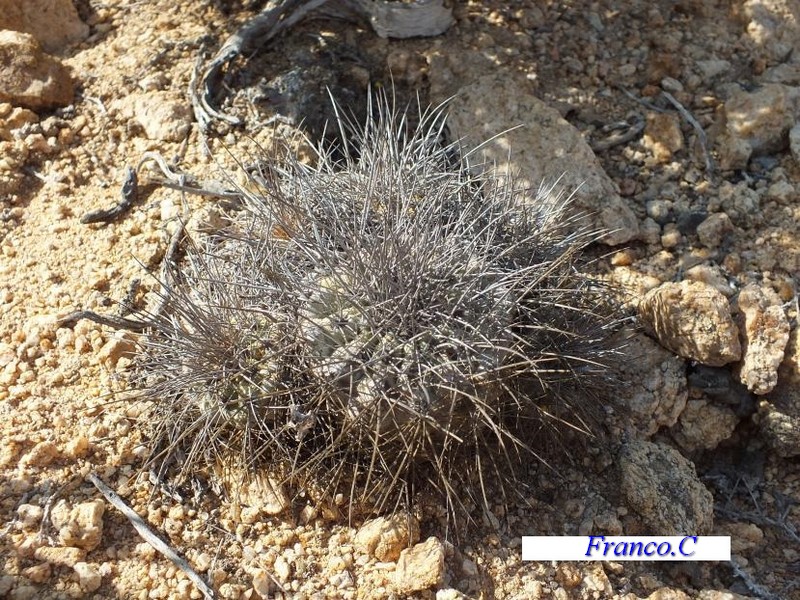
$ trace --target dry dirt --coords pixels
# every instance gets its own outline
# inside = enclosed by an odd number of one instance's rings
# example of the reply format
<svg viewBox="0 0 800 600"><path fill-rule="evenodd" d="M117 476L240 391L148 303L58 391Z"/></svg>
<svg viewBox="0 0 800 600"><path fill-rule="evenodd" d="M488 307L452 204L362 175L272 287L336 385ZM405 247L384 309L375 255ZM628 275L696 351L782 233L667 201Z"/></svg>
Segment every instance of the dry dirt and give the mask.
<svg viewBox="0 0 800 600"><path fill-rule="evenodd" d="M380 598L398 594L391 585L395 562L381 562L353 546L358 525L332 513L308 511L301 499L278 516L253 515L203 489L196 498L175 499L135 475L143 453L135 421L143 407L122 398L128 339L85 319L72 327L56 327L55 319L79 308L114 314L136 280L142 280L137 299L156 286L149 272L159 268L176 216L198 213L211 220L218 200L145 184L132 210L112 224L81 225L84 213L116 204L126 165L134 165L145 151L157 151L189 174L220 179L219 162L235 170L228 148L239 158L297 130L297 125L265 124L274 113L269 90L259 89L259 76L271 81L295 65L349 98L363 97L366 80L387 82L387 63L399 85L428 97L430 70L445 62L454 90L472 81L471 64L527 80L533 93L556 108L591 140L604 139L602 127L648 110L625 94L653 100L666 76L682 83L675 96L710 131L726 84L753 86L758 76L784 60L772 42L800 51L797 3L614 0L457 2L454 26L440 39L381 40L369 29L344 21L320 19L305 23L255 57L231 78L226 110L248 118L246 128L215 126L208 136L209 153L191 121L186 91L204 41L214 48L263 4L221 0L79 1L78 7L91 32L86 40L53 53L72 70L78 92L72 106L30 116L21 143L30 145L15 165L15 180L0 198L0 478L0 596L12 598L201 598L187 576L145 544L126 518L106 502L103 516L70 514L71 508L102 497L85 476L94 471L195 567L222 598L258 597L253 588L286 598ZM722 598L749 597L800 598L799 473L797 458L780 458L757 440L757 430L745 423L714 453L692 455L721 509L715 516L715 533L732 535L741 572L726 564L524 563L519 559L521 535L574 535L604 518L626 525L626 508L605 502L614 492L603 488L603 467L567 468L560 479L532 467L530 505L513 505L454 535L434 513L422 515L421 540L433 535L445 543L445 570L438 590L419 592L418 597L455 598ZM655 239L633 241L604 259L604 270L630 269L668 282L705 260L738 285L755 282L774 288L785 302L797 296L799 251L797 199L800 188L800 157L783 146L744 168L706 174L692 124L678 118L686 142L667 151L638 137L597 154L641 223L667 205L670 216ZM756 215L743 210L723 254L698 252L695 217L717 202L723 185L744 185L763 201ZM753 4L774 11L778 42L750 25ZM750 452L761 458L758 468L748 469L740 457ZM311 130L323 123L321 111L303 116ZM87 538L67 544L70 526ZM0 118L8 119L14 107L0 104ZM40 548L72 548L53 556ZM153 106L174 111L153 117ZM154 121L173 126L149 130ZM154 106L136 105L145 95Z"/></svg>

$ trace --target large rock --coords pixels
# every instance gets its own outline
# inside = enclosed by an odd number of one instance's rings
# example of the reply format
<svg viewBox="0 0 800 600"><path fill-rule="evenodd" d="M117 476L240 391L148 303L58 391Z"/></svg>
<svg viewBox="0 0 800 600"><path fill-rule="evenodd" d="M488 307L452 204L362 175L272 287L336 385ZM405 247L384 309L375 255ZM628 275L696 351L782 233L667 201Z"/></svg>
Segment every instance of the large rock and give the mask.
<svg viewBox="0 0 800 600"><path fill-rule="evenodd" d="M741 359L741 348L738 329L731 315L728 299L709 284L691 281L683 281L679 283L665 283L647 293L641 301L638 308L640 318L646 330L665 347L682 356L710 366L721 366Z"/></svg>
<svg viewBox="0 0 800 600"><path fill-rule="evenodd" d="M796 0L746 0L737 11L745 24L746 33L759 49L763 49L772 63L783 63L791 55L793 50L797 53L800 36L800 23L798 19L798 5Z"/></svg>
<svg viewBox="0 0 800 600"><path fill-rule="evenodd" d="M800 455L800 328L796 327L791 333L784 359L778 370L778 384L767 396L767 401L762 402L759 408L759 417L762 435L776 452L783 457L792 457Z"/></svg>
<svg viewBox="0 0 800 600"><path fill-rule="evenodd" d="M419 539L419 525L417 519L412 515L400 512L390 517L380 517L366 522L359 530L354 541L356 547L369 556L373 556L381 561L396 561L403 550L416 543Z"/></svg>
<svg viewBox="0 0 800 600"><path fill-rule="evenodd" d="M56 59L42 51L41 47L32 35L6 30L0 32L0 71L0 101L37 110L69 105L73 101L74 95L73 82L68 69Z"/></svg>
<svg viewBox="0 0 800 600"><path fill-rule="evenodd" d="M405 594L409 594L431 588L440 586L443 580L444 572L445 553L443 544L436 537L430 537L424 542L407 549L403 550L398 561L395 573L395 586L398 592Z"/></svg>
<svg viewBox="0 0 800 600"><path fill-rule="evenodd" d="M713 523L713 497L697 477L694 466L676 450L667 446L640 440L633 440L624 445L620 454L621 490L628 506L638 514L651 535L702 535L711 531Z"/></svg>
<svg viewBox="0 0 800 600"><path fill-rule="evenodd" d="M89 35L89 27L81 21L72 0L0 0L0 29L8 29L33 35L47 52L56 52L64 47L81 41Z"/></svg>
<svg viewBox="0 0 800 600"><path fill-rule="evenodd" d="M181 94L167 91L155 91L129 95L114 102L111 106L118 110L123 117L137 122L142 128L147 138L152 140L178 142L183 140L191 127L192 119L190 107Z"/></svg>
<svg viewBox="0 0 800 600"><path fill-rule="evenodd" d="M742 340L743 359L739 369L739 379L752 392L759 395L767 394L774 388L778 380L778 368L784 357L784 352L789 338L790 328L788 320L781 306L781 300L773 290L755 285L749 285L740 292L737 302Z"/></svg>
<svg viewBox="0 0 800 600"><path fill-rule="evenodd" d="M796 122L800 106L800 88L778 84L767 84L753 91L736 89L725 103L722 118L725 127L717 139L721 166L724 170L745 168L751 156L768 155L785 149L789 143L789 131Z"/></svg>
<svg viewBox="0 0 800 600"><path fill-rule="evenodd" d="M598 226L608 231L602 241L612 245L628 242L639 235L638 221L632 210L620 197L613 183L603 170L595 155L578 130L564 120L558 112L527 91L528 82L507 72L484 75L461 89L448 108L448 123L455 137L464 140L469 148L482 144L473 161L497 166L498 174L513 178L517 183L535 191L542 185L557 184L557 189L574 194L576 207L591 214Z"/></svg>
<svg viewBox="0 0 800 600"><path fill-rule="evenodd" d="M58 529L59 539L64 546L79 548L90 551L97 547L102 540L103 528L103 516L106 504L101 500L95 500L82 503L70 508L64 501L57 503L52 512L52 523Z"/></svg>
<svg viewBox="0 0 800 600"><path fill-rule="evenodd" d="M683 359L662 348L654 341L642 334L637 334L626 341L624 352L630 359L620 365L620 379L629 383L625 386L620 386L620 403L624 408L618 418L623 421L618 425L622 431L627 424L631 424L646 437L653 435L662 427L671 427L676 423L687 402L688 392L686 377L686 365Z"/></svg>
<svg viewBox="0 0 800 600"><path fill-rule="evenodd" d="M679 422L672 430L673 437L683 449L691 452L703 449L708 450L716 448L719 443L730 437L739 422L739 418L731 407L720 405L707 398L689 400L685 409L680 416Z"/></svg>

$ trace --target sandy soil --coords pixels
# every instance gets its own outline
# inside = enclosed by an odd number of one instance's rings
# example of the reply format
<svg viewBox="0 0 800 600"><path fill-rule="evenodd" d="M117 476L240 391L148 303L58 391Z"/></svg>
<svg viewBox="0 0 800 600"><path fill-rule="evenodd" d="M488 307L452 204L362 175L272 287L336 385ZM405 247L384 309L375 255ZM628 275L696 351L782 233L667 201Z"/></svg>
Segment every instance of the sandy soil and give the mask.
<svg viewBox="0 0 800 600"><path fill-rule="evenodd" d="M751 85L778 60L770 38L748 27L753 2L579 1L458 2L455 25L440 39L381 40L369 29L338 20L313 20L237 69L224 108L248 119L245 128L216 125L207 137L208 153L192 120L186 92L198 54L206 41L214 48L260 7L261 3L214 0L95 1L78 6L92 33L85 41L53 53L73 71L78 91L73 106L21 117L15 152L14 178L0 198L0 398L0 596L12 598L201 598L187 576L147 545L125 517L106 502L104 515L91 501L103 499L85 476L95 471L211 584L221 598L257 597L258 591L298 598L377 598L404 595L392 586L395 563L366 555L354 542L359 523L306 507L301 499L279 515L247 512L240 504L216 499L208 489L178 500L136 474L143 455L136 419L144 408L124 395L130 338L84 319L72 327L57 327L56 319L79 308L114 314L139 279L133 298L140 304L157 283L147 273L157 271L178 215L202 214L202 222L213 222L219 201L142 183L140 196L128 214L111 224L81 225L84 213L116 204L127 165L135 165L145 151L157 151L188 173L220 179L220 164L236 170L227 148L240 156L297 133L300 123L265 126L275 109L268 85L300 64L309 80L359 98L368 79L386 81L389 65L400 85L428 96L437 65L448 64L454 90L472 81L476 73L454 65L484 65L495 72L526 77L536 95L556 108L590 140L603 139L602 126L624 120L642 107L624 93L653 100L666 76L682 83L678 98L710 132L729 84ZM440 586L416 596L433 598L672 598L799 597L800 551L797 534L800 475L797 460L770 453L750 423L744 423L715 451L691 456L719 505L714 532L732 536L743 575L726 565L606 563L576 565L520 562L521 535L576 534L605 512L624 525L626 513L599 468L568 467L559 480L532 466L530 506L512 505L454 537L434 511L422 514L421 540L434 536L445 544L445 568ZM740 286L754 282L773 288L785 302L796 297L800 254L796 200L800 191L800 166L785 146L742 168L708 174L694 143L685 142L664 156L656 145L637 138L597 155L642 224L666 205L670 216L653 240L633 240L604 259L604 270L627 269L668 282L704 260ZM693 216L724 204L723 192L738 184L762 202L756 213L741 212L724 254L699 253ZM797 28L798 4L774 2L765 7L793 12ZM755 471L742 467L742 453L761 457ZM680 122L687 141L697 139L691 123ZM325 119L322 112L306 120L312 132ZM0 118L9 119L15 107L0 104Z"/></svg>

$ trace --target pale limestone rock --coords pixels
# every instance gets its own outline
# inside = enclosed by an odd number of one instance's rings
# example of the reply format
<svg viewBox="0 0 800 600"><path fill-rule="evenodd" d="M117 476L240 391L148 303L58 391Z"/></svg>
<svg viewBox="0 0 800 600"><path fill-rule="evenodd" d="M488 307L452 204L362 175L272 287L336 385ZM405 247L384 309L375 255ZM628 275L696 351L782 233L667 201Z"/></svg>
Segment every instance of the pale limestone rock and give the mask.
<svg viewBox="0 0 800 600"><path fill-rule="evenodd" d="M764 533L758 526L753 523L735 522L723 524L719 533L731 536L731 550L732 554L738 554L759 546L763 541L764 537Z"/></svg>
<svg viewBox="0 0 800 600"><path fill-rule="evenodd" d="M123 117L131 119L136 122L142 127L147 138L152 140L178 142L182 141L188 133L193 119L189 105L182 95L172 91L155 91L151 92L136 93L115 101L112 105Z"/></svg>
<svg viewBox="0 0 800 600"><path fill-rule="evenodd" d="M697 477L694 466L676 450L670 447L641 440L632 440L623 446L619 459L619 466L621 474L621 492L628 506L638 514L648 531L664 535L701 535L711 531L713 524L713 497Z"/></svg>
<svg viewBox="0 0 800 600"><path fill-rule="evenodd" d="M711 286L699 282L683 281L679 283L665 283L646 294L639 304L638 310L643 325L662 345L679 355L709 366L721 366L741 359L741 349L737 327L732 318L726 297Z"/></svg>
<svg viewBox="0 0 800 600"><path fill-rule="evenodd" d="M761 288L756 285L749 285L742 290L738 296L737 305L740 312L740 329L742 333L742 341L743 359L739 369L739 379L751 391L759 395L767 394L776 386L778 378L778 368L784 357L784 353L789 337L790 328L788 320L781 306L781 299L770 289Z"/></svg>
<svg viewBox="0 0 800 600"><path fill-rule="evenodd" d="M90 593L95 591L102 585L102 577L96 566L83 562L77 562L73 568L78 577L79 586L83 592Z"/></svg>
<svg viewBox="0 0 800 600"><path fill-rule="evenodd" d="M379 560L385 562L397 560L403 550L416 543L419 539L419 524L415 517L406 513L398 513L390 517L380 517L366 522L359 530L354 539L355 546L367 555L375 557Z"/></svg>
<svg viewBox="0 0 800 600"><path fill-rule="evenodd" d="M17 517L19 525L26 530L32 530L37 528L40 526L43 515L43 508L37 505L27 504L21 504L17 510Z"/></svg>
<svg viewBox="0 0 800 600"><path fill-rule="evenodd" d="M47 562L58 566L73 567L79 562L83 561L86 556L86 550L75 547L56 547L44 546L36 549L33 556L38 560Z"/></svg>
<svg viewBox="0 0 800 600"><path fill-rule="evenodd" d="M52 576L52 567L50 563L45 562L27 568L23 570L23 574L26 578L35 583L44 583Z"/></svg>
<svg viewBox="0 0 800 600"><path fill-rule="evenodd" d="M630 423L647 438L663 427L670 427L676 423L687 402L688 393L685 361L659 346L656 342L640 333L632 336L626 341L625 354L631 359L620 363L620 377L629 384L620 390L620 402L625 408L618 417L623 420L618 425L621 430L626 429L626 424Z"/></svg>
<svg viewBox="0 0 800 600"><path fill-rule="evenodd" d="M74 99L74 85L68 68L56 59L42 51L41 47L33 36L28 34L5 30L0 32L0 64L4 66L0 71L0 102L8 102L15 105L37 110L69 105Z"/></svg>
<svg viewBox="0 0 800 600"><path fill-rule="evenodd" d="M719 443L730 437L740 420L731 408L719 405L706 399L692 399L687 402L686 407L682 413L677 425L672 429L673 436L682 448L690 452L701 449L710 450L716 448Z"/></svg>
<svg viewBox="0 0 800 600"><path fill-rule="evenodd" d="M243 487L231 477L229 471L221 470L217 473L225 483L233 489L239 488L237 499L241 505L253 508L266 515L274 516L282 513L290 506L291 502L284 486L277 480L266 476L256 475Z"/></svg>
<svg viewBox="0 0 800 600"><path fill-rule="evenodd" d="M763 401L759 407L759 418L761 433L776 453L783 457L791 457L800 455L800 328L795 327L791 332L783 361L778 370L778 384L767 396L768 401Z"/></svg>
<svg viewBox="0 0 800 600"><path fill-rule="evenodd" d="M444 572L445 551L443 545L436 537L430 537L425 541L402 551L398 560L394 578L395 588L399 593L408 594L439 586L443 582Z"/></svg>
<svg viewBox="0 0 800 600"><path fill-rule="evenodd" d="M724 213L713 213L697 226L697 233L700 243L709 248L714 249L719 247L729 233L734 232L734 227L728 215Z"/></svg>
<svg viewBox="0 0 800 600"><path fill-rule="evenodd" d="M89 35L89 27L80 19L72 0L0 0L0 29L5 29L17 31L33 35L47 52L56 52L64 47L81 41Z"/></svg>
<svg viewBox="0 0 800 600"><path fill-rule="evenodd" d="M796 163L800 164L800 122L792 127L789 133L790 150L793 157Z"/></svg>
<svg viewBox="0 0 800 600"><path fill-rule="evenodd" d="M738 11L744 22L746 34L758 48L766 51L771 63L783 63L797 47L800 36L800 24L797 18L798 10L796 0L745 0Z"/></svg>
<svg viewBox="0 0 800 600"><path fill-rule="evenodd" d="M53 524L58 530L59 539L64 546L80 548L90 551L97 547L101 542L103 530L103 516L105 509L105 504L101 499L80 503L70 509L65 501L61 501L53 508L51 516Z"/></svg>
<svg viewBox="0 0 800 600"><path fill-rule="evenodd" d="M97 355L98 361L110 368L114 368L122 357L132 357L136 349L136 338L130 331L120 330L115 332L99 351Z"/></svg>
<svg viewBox="0 0 800 600"><path fill-rule="evenodd" d="M48 441L43 441L36 444L31 450L24 454L20 460L20 467L23 469L30 467L44 468L60 456L59 451L54 442Z"/></svg>
<svg viewBox="0 0 800 600"><path fill-rule="evenodd" d="M753 91L736 90L725 103L722 117L725 129L718 139L721 167L726 170L746 167L748 161L751 156L766 155L783 150L788 144L788 135L798 116L800 100L800 88L778 84L767 84Z"/></svg>
<svg viewBox="0 0 800 600"><path fill-rule="evenodd" d="M696 67L704 81L704 82L709 83L714 79L721 75L730 71L732 65L729 61L721 59L711 59L709 60L700 60L695 62Z"/></svg>
<svg viewBox="0 0 800 600"><path fill-rule="evenodd" d="M729 298L734 295L736 291L730 284L727 277L719 266L711 266L702 264L686 269L685 276L686 280L701 282L712 287L721 293L727 298Z"/></svg>
<svg viewBox="0 0 800 600"><path fill-rule="evenodd" d="M473 146L481 144L476 156L488 165L497 165L498 174L537 190L539 186L558 182L558 189L574 194L575 207L591 214L594 223L610 232L602 240L609 245L625 243L639 236L639 223L633 211L620 196L614 184L604 171L595 155L579 131L565 120L557 111L528 91L528 82L495 72L478 78L458 92L458 102L449 107L448 123L456 137Z"/></svg>
<svg viewBox="0 0 800 600"><path fill-rule="evenodd" d="M676 114L668 113L648 113L644 135L642 140L643 146L652 152L657 163L664 163L672 160L673 155L684 147L684 139L679 118Z"/></svg>

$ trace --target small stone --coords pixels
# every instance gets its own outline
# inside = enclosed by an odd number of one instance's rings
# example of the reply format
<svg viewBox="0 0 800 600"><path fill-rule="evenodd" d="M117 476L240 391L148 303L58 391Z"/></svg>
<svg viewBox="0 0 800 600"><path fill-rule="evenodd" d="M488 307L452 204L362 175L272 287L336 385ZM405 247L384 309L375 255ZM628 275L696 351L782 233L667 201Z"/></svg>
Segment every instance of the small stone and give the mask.
<svg viewBox="0 0 800 600"><path fill-rule="evenodd" d="M51 576L52 572L52 568L50 564L45 562L37 565L32 566L23 570L23 574L26 578L35 583L45 583Z"/></svg>
<svg viewBox="0 0 800 600"><path fill-rule="evenodd" d="M697 233L699 241L708 248L714 249L720 246L728 233L734 231L734 227L729 216L725 213L713 213L697 226Z"/></svg>
<svg viewBox="0 0 800 600"><path fill-rule="evenodd" d="M21 468L34 467L45 467L55 460L60 455L57 446L52 442L48 441L44 441L37 444L19 460Z"/></svg>
<svg viewBox="0 0 800 600"><path fill-rule="evenodd" d="M789 132L789 136L790 150L793 157L796 163L800 164L800 122L791 128Z"/></svg>
<svg viewBox="0 0 800 600"><path fill-rule="evenodd" d="M262 513L270 516L274 516L282 513L289 507L290 501L284 486L280 482L275 479L267 477L256 477L245 487L240 489L239 498L242 504L256 508Z"/></svg>
<svg viewBox="0 0 800 600"><path fill-rule="evenodd" d="M768 397L770 402L762 401L759 406L758 418L762 435L779 456L792 457L800 455L800 328L794 328L791 332L783 360L778 371L778 383Z"/></svg>
<svg viewBox="0 0 800 600"><path fill-rule="evenodd" d="M752 154L752 146L746 141L748 140L727 136L724 142L720 142L718 149L720 167L723 171L727 171L739 169L745 169Z"/></svg>
<svg viewBox="0 0 800 600"><path fill-rule="evenodd" d="M191 111L185 100L179 95L169 91L154 91L134 94L116 101L113 106L119 110L123 116L135 120L144 130L146 137L151 140L179 142L183 140L191 126Z"/></svg>
<svg viewBox="0 0 800 600"><path fill-rule="evenodd" d="M18 521L22 528L26 530L32 530L39 527L43 516L43 508L37 505L21 504L17 510Z"/></svg>
<svg viewBox="0 0 800 600"><path fill-rule="evenodd" d="M616 267L625 266L629 266L633 263L634 255L632 251L626 249L613 254L610 261L612 266Z"/></svg>
<svg viewBox="0 0 800 600"><path fill-rule="evenodd" d="M441 585L444 575L444 568L445 552L442 544L436 537L430 537L424 542L401 551L394 576L395 587L398 592L404 594L409 594Z"/></svg>
<svg viewBox="0 0 800 600"><path fill-rule="evenodd" d="M136 348L136 341L134 335L129 331L120 330L115 332L99 351L97 357L100 362L110 368L114 368L121 358L125 357L129 358L133 356Z"/></svg>
<svg viewBox="0 0 800 600"><path fill-rule="evenodd" d="M223 600L238 600L241 598L245 597L244 594L246 589L245 585L229 583L225 583L219 586L219 597ZM149 596L152 597L152 592Z"/></svg>
<svg viewBox="0 0 800 600"><path fill-rule="evenodd" d="M463 594L463 593L456 589L450 588L444 588L436 591L435 600L464 600L468 597Z"/></svg>
<svg viewBox="0 0 800 600"><path fill-rule="evenodd" d="M291 567L287 561L283 556L279 556L276 560L273 566L273 570L276 577L280 582L284 583L288 581L291 575Z"/></svg>
<svg viewBox="0 0 800 600"><path fill-rule="evenodd" d="M737 523L727 523L723 527L725 534L730 535L731 539L731 552L735 554L739 554L756 547L762 543L764 538L764 533L758 526L752 523Z"/></svg>
<svg viewBox="0 0 800 600"><path fill-rule="evenodd" d="M732 409L703 399L689 400L684 410L681 414L677 425L671 429L674 438L682 448L690 452L698 450L713 450L723 441L729 438L739 423L739 419Z"/></svg>
<svg viewBox="0 0 800 600"><path fill-rule="evenodd" d="M661 81L661 86L663 90L668 92L674 94L682 92L684 88L682 84L677 80L671 77L664 77Z"/></svg>
<svg viewBox="0 0 800 600"><path fill-rule="evenodd" d="M645 131L642 142L644 146L650 150L658 163L669 162L675 153L682 149L684 145L684 138L680 127L681 123L679 117L672 113L649 113L647 117Z"/></svg>
<svg viewBox="0 0 800 600"><path fill-rule="evenodd" d="M332 585L339 589L344 589L353 586L354 583L353 578L349 571L343 571L331 576L329 580Z"/></svg>
<svg viewBox="0 0 800 600"><path fill-rule="evenodd" d="M582 587L589 593L599 593L601 597L609 597L613 596L613 592L611 583L602 565L596 561L588 565L583 572Z"/></svg>
<svg viewBox="0 0 800 600"><path fill-rule="evenodd" d="M646 202L645 207L647 216L660 225L664 225L669 221L672 204L670 201L661 199L653 199Z"/></svg>
<svg viewBox="0 0 800 600"><path fill-rule="evenodd" d="M647 217L642 223L640 227L640 239L647 244L652 245L660 244L661 238L661 226L651 218Z"/></svg>
<svg viewBox="0 0 800 600"><path fill-rule="evenodd" d="M28 34L5 30L0 32L0 63L3 67L0 71L0 102L6 102L36 110L68 105L73 102L74 94L73 82L68 69L61 62L49 55L45 54L34 37Z"/></svg>
<svg viewBox="0 0 800 600"><path fill-rule="evenodd" d="M751 391L759 395L767 394L776 386L778 379L778 368L782 361L789 338L790 328L788 320L781 306L781 299L771 290L751 284L743 289L738 296L737 307L741 314L740 321L740 328L742 332L742 343L743 359L739 369L739 379Z"/></svg>
<svg viewBox="0 0 800 600"><path fill-rule="evenodd" d="M674 223L668 223L665 227L661 236L661 244L663 248L668 249L675 248L680 244L682 237L681 233Z"/></svg>
<svg viewBox="0 0 800 600"><path fill-rule="evenodd" d="M509 77L507 73L492 72L471 81L458 92L459 102L451 105L447 122L456 139L463 139L466 144L481 144L475 155L478 163L497 166L496 173L501 179L508 174L520 185L535 191L542 181L558 182L560 188L574 193L574 207L593 213L600 227L609 232L601 241L609 245L623 244L639 236L638 219L628 203L622 199L587 142L578 130L564 119L555 108L535 96L529 83L522 77ZM527 123L526 129L508 129L508 123ZM536 131L538 135L530 135L530 131Z"/></svg>
<svg viewBox="0 0 800 600"><path fill-rule="evenodd" d="M36 600L41 597L38 592L35 586L28 585L25 583L19 583L10 593L7 600Z"/></svg>
<svg viewBox="0 0 800 600"><path fill-rule="evenodd" d="M797 13L790 12L796 7L791 2L750 0L741 4L743 21L742 31L759 50L759 54L771 64L782 63L795 63L789 59L800 35L800 23L789 16Z"/></svg>
<svg viewBox="0 0 800 600"><path fill-rule="evenodd" d="M774 200L783 203L792 201L798 196L794 186L789 181L779 181L771 185L770 185L766 192L766 198L769 200Z"/></svg>
<svg viewBox="0 0 800 600"><path fill-rule="evenodd" d="M0 0L0 29L4 29L22 32L33 35L47 52L56 52L64 47L78 42L86 38L89 34L89 28L80 18L72 0L26 0L22 3L18 0Z"/></svg>
<svg viewBox="0 0 800 600"><path fill-rule="evenodd" d="M311 522L316 519L318 515L318 511L315 507L310 505L305 505L300 513L300 522L305 525L309 524Z"/></svg>
<svg viewBox="0 0 800 600"><path fill-rule="evenodd" d="M65 516L65 511L54 511L52 516L54 525L59 529L59 538L62 544L87 550L92 550L100 544L103 531L103 516L105 508L104 502L100 499L81 503L76 506Z"/></svg>
<svg viewBox="0 0 800 600"><path fill-rule="evenodd" d="M66 445L64 452L65 456L72 458L81 458L85 457L89 449L89 439L84 435L78 435L69 441Z"/></svg>
<svg viewBox="0 0 800 600"><path fill-rule="evenodd" d="M789 131L795 124L795 105L800 92L800 88L773 83L762 86L753 91L736 90L724 104L724 113L725 133L718 138L718 146L723 169L744 168L750 155L761 156L781 151L787 145ZM745 148L749 148L750 152L732 164L724 154L737 144Z"/></svg>
<svg viewBox="0 0 800 600"><path fill-rule="evenodd" d="M419 523L415 517L406 513L398 513L390 517L380 517L366 522L359 530L354 539L354 544L363 552L385 562L397 560L402 551L418 541L419 537Z"/></svg>
<svg viewBox="0 0 800 600"><path fill-rule="evenodd" d="M666 587L662 587L649 595L645 600L690 600L690 597L680 590Z"/></svg>
<svg viewBox="0 0 800 600"><path fill-rule="evenodd" d="M86 555L86 551L82 549L73 547L54 547L44 546L36 549L33 556L38 560L43 561L60 566L73 567L79 562L83 561Z"/></svg>
<svg viewBox="0 0 800 600"><path fill-rule="evenodd" d="M735 294L735 289L731 286L726 277L722 272L719 267L713 267L706 265L696 265L685 271L685 278L690 281L700 282L709 285L721 293L728 298Z"/></svg>
<svg viewBox="0 0 800 600"><path fill-rule="evenodd" d="M478 573L478 569L476 564L472 560L468 559L464 559L462 563L462 572L464 576L472 578L477 577Z"/></svg>
<svg viewBox="0 0 800 600"><path fill-rule="evenodd" d="M713 59L711 60L703 60L695 61L695 65L698 69L705 83L709 83L715 78L730 71L731 67L731 63L726 60Z"/></svg>
<svg viewBox="0 0 800 600"><path fill-rule="evenodd" d="M79 583L81 590L88 593L96 591L102 585L102 577L96 567L85 562L77 562L73 568L78 576Z"/></svg>
<svg viewBox="0 0 800 600"><path fill-rule="evenodd" d="M710 366L721 366L741 359L741 348L738 329L732 317L727 299L719 291L704 283L688 281L677 283L666 283L647 293L639 304L638 311L645 329L665 347L682 356Z"/></svg>
<svg viewBox="0 0 800 600"><path fill-rule="evenodd" d="M555 577L562 587L568 590L575 588L580 585L583 578L581 571L576 565L569 563L560 563L556 569Z"/></svg>
<svg viewBox="0 0 800 600"><path fill-rule="evenodd" d="M713 497L697 477L694 466L676 450L670 447L641 440L633 440L623 445L619 460L621 479L621 491L629 507L639 514L648 531L657 531L661 535L701 535L711 531L713 524Z"/></svg>
<svg viewBox="0 0 800 600"><path fill-rule="evenodd" d="M253 589L258 596L263 599L268 598L273 589L273 583L271 578L267 572L259 569L253 577L252 584Z"/></svg>
<svg viewBox="0 0 800 600"><path fill-rule="evenodd" d="M261 515L261 510L257 507L242 507L240 514L240 520L243 524L250 525L256 523L259 519Z"/></svg>

